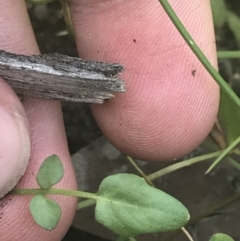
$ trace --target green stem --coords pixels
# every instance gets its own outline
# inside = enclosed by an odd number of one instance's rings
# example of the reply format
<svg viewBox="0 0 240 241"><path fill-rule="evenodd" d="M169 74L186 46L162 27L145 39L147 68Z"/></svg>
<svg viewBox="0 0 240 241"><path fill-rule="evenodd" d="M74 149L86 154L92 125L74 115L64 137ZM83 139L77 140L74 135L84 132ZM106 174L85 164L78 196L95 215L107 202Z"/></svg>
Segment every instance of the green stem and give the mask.
<svg viewBox="0 0 240 241"><path fill-rule="evenodd" d="M77 210L80 210L93 205L97 202L96 201L91 199L87 199L87 200L82 201L78 203L77 208Z"/></svg>
<svg viewBox="0 0 240 241"><path fill-rule="evenodd" d="M132 164L132 165L138 172L145 180L149 185L154 186L150 179L145 174L138 166L134 160L129 156L127 156L128 161Z"/></svg>
<svg viewBox="0 0 240 241"><path fill-rule="evenodd" d="M231 88L224 80L219 74L218 72L212 65L207 58L200 49L186 29L181 22L170 5L167 0L159 0L160 3L175 26L186 42L191 49L209 73L216 81L221 87L221 90L224 92L240 107L240 100L236 94L235 94Z"/></svg>
<svg viewBox="0 0 240 241"><path fill-rule="evenodd" d="M172 172L185 167L190 166L199 162L205 161L218 156L224 152L221 150L219 151L208 154L206 154L199 156L183 161L180 162L167 167L160 170L156 172L149 175L148 176L149 180L153 180L165 175Z"/></svg>
<svg viewBox="0 0 240 241"><path fill-rule="evenodd" d="M40 194L44 195L49 194L63 195L76 196L83 198L87 198L89 199L78 203L77 210L78 210L91 206L95 204L97 199L102 198L95 194L79 191L70 190L54 189L47 190L39 189L15 189L10 193L20 195L33 195ZM177 163L168 167L162 169L158 171L147 176L148 181L149 180L154 180L162 176L177 170L194 164L202 161L209 160L209 159L220 155L223 151L218 151L213 153L207 154L201 156L195 157L191 159Z"/></svg>
<svg viewBox="0 0 240 241"><path fill-rule="evenodd" d="M147 180L150 180L150 185L154 186L152 182L151 181L156 179L167 174L183 168L186 167L190 166L199 162L205 161L218 156L224 151L222 150L211 153L207 154L206 154L189 159L172 165L162 169L147 176ZM92 200L86 200L79 203L78 202L77 210L83 209L83 208L94 205L96 201ZM132 159L130 158L132 157L128 157L128 160Z"/></svg>
<svg viewBox="0 0 240 241"><path fill-rule="evenodd" d="M240 137L239 137L234 141L225 149L223 151L221 154L213 163L208 169L205 174L207 174L221 161L240 143Z"/></svg>
<svg viewBox="0 0 240 241"><path fill-rule="evenodd" d="M64 189L54 189L52 188L47 190L41 189L13 189L11 192L11 194L18 195L51 195L49 194L56 195L74 196L76 197L92 199L96 200L100 197L96 194L80 191Z"/></svg>
<svg viewBox="0 0 240 241"><path fill-rule="evenodd" d="M218 58L240 58L240 51L218 51L217 54Z"/></svg>

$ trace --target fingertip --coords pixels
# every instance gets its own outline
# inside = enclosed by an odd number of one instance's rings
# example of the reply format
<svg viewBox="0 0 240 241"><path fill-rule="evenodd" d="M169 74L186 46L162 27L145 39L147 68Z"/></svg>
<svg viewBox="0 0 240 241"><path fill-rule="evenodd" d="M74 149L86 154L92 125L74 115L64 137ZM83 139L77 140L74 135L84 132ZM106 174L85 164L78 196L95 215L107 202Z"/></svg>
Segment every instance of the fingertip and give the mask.
<svg viewBox="0 0 240 241"><path fill-rule="evenodd" d="M79 1L72 0L73 21L75 26L78 49L81 57L89 59L122 63L125 67L124 78L126 82L127 92L100 106L92 106L93 113L101 129L111 142L119 149L127 154L140 159L156 161L177 159L185 155L198 146L210 131L216 118L219 102L219 87L206 71L176 29L158 1L152 0L139 0L137 4L134 0L126 1L88 1L87 5L85 0ZM172 1L171 4L186 28L212 63L216 67L216 54L215 41L209 0L197 1L180 1Z"/></svg>

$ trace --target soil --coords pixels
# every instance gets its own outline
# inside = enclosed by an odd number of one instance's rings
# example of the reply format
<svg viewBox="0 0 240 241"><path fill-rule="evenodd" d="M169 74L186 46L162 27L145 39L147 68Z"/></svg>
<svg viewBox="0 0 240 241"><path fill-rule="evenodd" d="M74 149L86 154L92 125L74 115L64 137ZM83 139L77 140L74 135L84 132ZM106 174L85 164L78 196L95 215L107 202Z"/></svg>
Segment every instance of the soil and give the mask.
<svg viewBox="0 0 240 241"><path fill-rule="evenodd" d="M68 33L65 22L61 13L61 6L59 2L54 2L49 4L36 6L28 3L29 13L41 53L49 53L56 52L72 56L77 56L76 47L72 35ZM70 152L73 154L82 148L92 143L102 135L92 115L88 105L83 104L63 103L63 112ZM197 202L206 195L205 185L208 185L207 193L214 189L219 197L227 197L239 182L233 187L229 187L229 183L236 179L232 177L236 174L230 174L225 170L216 174L215 178L210 178L212 182L203 181L201 172L201 177L194 177L194 182L200 189L196 190L192 186L191 178L184 182L184 188L191 194L188 198L195 196L200 198L194 200ZM239 85L240 81L236 82L233 77L239 75L239 60L221 60L219 64L220 72L225 79L227 79L237 93L240 94L240 90ZM224 28L217 32L217 41L219 49L238 49L233 36L226 25ZM81 230L71 227L63 241L73 241L78 240L85 241L102 241L107 240ZM212 218L205 217L198 222L197 230L194 226L190 226L190 230L195 230L191 233L196 236L195 239L197 241L197 237L201 237L201 241L208 240L207 226L212 225L217 232L219 228L216 223L212 224ZM231 207L232 214L227 210L228 216L224 216L214 213L214 219L224 225L224 232L231 234L231 228L233 223L239 223L239 218L234 216L235 210L239 209L237 204ZM174 193L180 199L186 197L186 195L181 195L178 190L182 190L182 186L176 186L180 179L184 179L187 174L184 170L176 175L171 175L170 179L165 180L167 184L162 185L163 190L169 186L170 193ZM229 0L227 4L240 14L239 0ZM224 179L223 188L214 188ZM240 240L240 235L235 235L236 240ZM210 197L209 200L204 199L204 202L210 203ZM210 187L211 185L216 185L212 190ZM178 240L187 240L185 239L180 237ZM232 222L227 223L226 218ZM235 8L237 5L239 9ZM201 230L205 230L203 233Z"/></svg>

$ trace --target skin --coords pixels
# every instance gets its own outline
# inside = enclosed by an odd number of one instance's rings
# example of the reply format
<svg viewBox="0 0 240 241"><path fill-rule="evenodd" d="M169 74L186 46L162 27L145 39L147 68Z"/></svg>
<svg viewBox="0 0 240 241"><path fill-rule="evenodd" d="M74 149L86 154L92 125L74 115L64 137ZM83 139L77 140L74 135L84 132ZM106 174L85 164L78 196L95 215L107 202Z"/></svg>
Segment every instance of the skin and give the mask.
<svg viewBox="0 0 240 241"><path fill-rule="evenodd" d="M219 88L186 45L164 12L157 0L122 0L118 1L102 0L71 0L71 7L77 45L79 54L83 59L120 62L126 67L123 76L127 86L127 92L117 96L103 105L93 105L92 110L101 129L113 144L123 152L134 157L150 161L174 160L188 153L201 143L209 132L215 120L219 103ZM55 153L62 159L65 170L64 179L55 187L76 189L76 182L67 147L60 106L58 102L35 99L27 99L21 104L14 93L4 80L0 80L0 113L1 143L0 176L5 175L8 180L2 178L0 182L13 183L17 181L17 174L12 181L13 170L27 162L30 155L30 161L24 176L18 184L17 188L32 188L37 187L35 176L42 161L48 156ZM53 197L61 204L63 214L58 227L50 232L43 230L36 225L29 214L28 207L30 197L24 196L7 196L0 200L0 237L6 241L16 240L21 241L60 241L70 226L76 207L76 199L62 196ZM23 0L3 0L0 5L0 49L25 54L35 54L39 52L31 27ZM169 1L188 30L215 67L216 65L216 52L209 0L173 0ZM196 69L195 76L191 73ZM2 193L4 187L0 186Z"/></svg>

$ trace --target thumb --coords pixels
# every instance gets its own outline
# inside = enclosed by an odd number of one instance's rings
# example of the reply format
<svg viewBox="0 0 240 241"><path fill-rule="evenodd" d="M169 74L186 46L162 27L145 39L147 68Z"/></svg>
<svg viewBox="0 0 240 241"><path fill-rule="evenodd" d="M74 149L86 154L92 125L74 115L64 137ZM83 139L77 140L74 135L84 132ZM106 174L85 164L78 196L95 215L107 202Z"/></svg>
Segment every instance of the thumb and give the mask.
<svg viewBox="0 0 240 241"><path fill-rule="evenodd" d="M15 94L9 86L1 79L0 80L0 134L1 132L0 139L0 198L4 196L8 192L15 186L23 175L26 169L29 160L30 152L30 139L28 134L27 123L24 111L22 106L20 102Z"/></svg>

